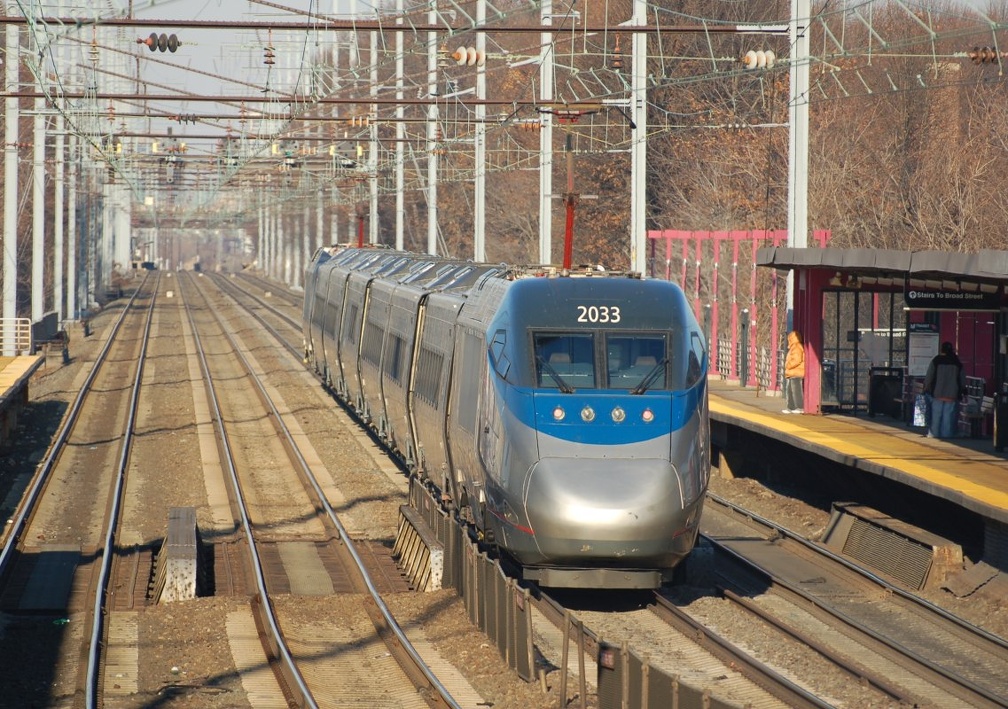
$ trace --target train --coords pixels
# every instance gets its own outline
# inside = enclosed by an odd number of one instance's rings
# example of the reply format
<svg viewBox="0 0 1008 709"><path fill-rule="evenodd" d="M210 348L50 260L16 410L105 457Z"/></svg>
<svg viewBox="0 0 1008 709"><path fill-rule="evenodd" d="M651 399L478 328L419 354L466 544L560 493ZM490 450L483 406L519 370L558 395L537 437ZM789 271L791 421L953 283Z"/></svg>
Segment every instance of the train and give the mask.
<svg viewBox="0 0 1008 709"><path fill-rule="evenodd" d="M677 568L694 548L710 472L710 433L707 382L709 355L706 339L680 287L671 282L591 267L571 269L472 262L377 247L332 246L318 249L305 269L303 316L304 359L330 391L349 408L402 460L411 474L482 540L518 566L522 578L550 588L651 589L672 581Z"/></svg>

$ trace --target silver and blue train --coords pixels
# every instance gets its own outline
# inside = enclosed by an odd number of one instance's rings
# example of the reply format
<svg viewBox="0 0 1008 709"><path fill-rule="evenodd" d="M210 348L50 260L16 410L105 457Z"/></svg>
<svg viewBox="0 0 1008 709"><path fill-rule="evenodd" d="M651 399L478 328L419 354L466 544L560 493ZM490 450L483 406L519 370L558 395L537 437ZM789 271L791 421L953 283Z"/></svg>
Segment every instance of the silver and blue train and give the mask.
<svg viewBox="0 0 1008 709"><path fill-rule="evenodd" d="M317 251L306 271L303 319L305 356L328 387L363 419L405 461L412 473L434 490L483 536L521 566L523 577L551 587L604 588L654 588L667 581L694 546L710 471L706 341L681 289L669 282L587 269L579 273L557 273L555 269L472 263L379 248L330 247Z"/></svg>

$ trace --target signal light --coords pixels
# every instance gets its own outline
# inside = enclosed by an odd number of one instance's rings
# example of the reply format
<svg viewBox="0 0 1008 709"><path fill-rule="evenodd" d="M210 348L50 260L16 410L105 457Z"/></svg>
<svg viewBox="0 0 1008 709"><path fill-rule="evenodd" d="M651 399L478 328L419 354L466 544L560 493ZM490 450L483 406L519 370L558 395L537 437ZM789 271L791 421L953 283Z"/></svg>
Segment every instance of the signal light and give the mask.
<svg viewBox="0 0 1008 709"><path fill-rule="evenodd" d="M164 33L158 34L153 32L146 38L138 38L136 42L147 46L151 52L158 50L162 52L168 51L174 53L181 44L176 35L172 34L168 35Z"/></svg>
<svg viewBox="0 0 1008 709"><path fill-rule="evenodd" d="M995 63L999 61L1001 55L994 49L988 46L982 47L983 48L977 46L968 54L973 63L977 65L985 63Z"/></svg>

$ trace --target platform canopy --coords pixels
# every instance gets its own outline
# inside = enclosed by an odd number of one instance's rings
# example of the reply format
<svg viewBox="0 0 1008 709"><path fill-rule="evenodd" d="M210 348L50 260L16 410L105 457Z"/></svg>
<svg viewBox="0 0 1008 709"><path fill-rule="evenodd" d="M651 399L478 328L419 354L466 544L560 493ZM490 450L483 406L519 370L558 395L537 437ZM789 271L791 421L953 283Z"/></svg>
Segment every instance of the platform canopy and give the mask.
<svg viewBox="0 0 1008 709"><path fill-rule="evenodd" d="M755 264L780 270L805 269L833 270L862 278L873 278L880 282L897 283L907 281L941 281L944 288L962 287L975 289L977 285L998 286L1008 283L1008 251L986 250L970 253L935 251L902 251L885 249L799 248L769 246L758 249Z"/></svg>

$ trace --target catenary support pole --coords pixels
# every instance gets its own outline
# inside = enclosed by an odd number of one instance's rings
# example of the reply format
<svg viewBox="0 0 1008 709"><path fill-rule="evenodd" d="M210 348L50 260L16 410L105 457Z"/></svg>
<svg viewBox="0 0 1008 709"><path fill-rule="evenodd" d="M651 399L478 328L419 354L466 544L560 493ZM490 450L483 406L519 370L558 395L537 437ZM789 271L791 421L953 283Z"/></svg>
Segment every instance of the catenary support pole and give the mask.
<svg viewBox="0 0 1008 709"><path fill-rule="evenodd" d="M17 315L16 300L16 285L18 276L17 261L17 223L19 112L18 100L15 95L19 92L20 39L18 25L7 24L4 63L5 101L3 226L3 356L15 355L14 328ZM9 5L6 12L11 15L16 13L16 5Z"/></svg>
<svg viewBox="0 0 1008 709"><path fill-rule="evenodd" d="M647 122L647 33L634 32L632 41L631 114L633 118L631 156L631 171L630 270L646 274L646 226ZM643 26L647 21L647 0L634 0L632 25Z"/></svg>
<svg viewBox="0 0 1008 709"><path fill-rule="evenodd" d="M439 114L436 99L439 93L437 70L437 33L431 30L428 34L428 97L433 100L428 109L427 142L427 157L428 161L427 182L428 229L427 252L433 255L437 254L438 220L438 200L437 187L438 171L437 138ZM428 24L433 27L438 21L437 3L431 3L431 8L428 14Z"/></svg>
<svg viewBox="0 0 1008 709"><path fill-rule="evenodd" d="M477 61L476 72L476 97L478 102L475 108L476 123L474 141L474 260L481 262L486 261L485 237L486 181L486 107L484 103L487 88L485 58L486 48L486 32L479 30L476 34L476 55L485 59ZM477 0L476 9L476 26L483 27L486 23L486 0Z"/></svg>
<svg viewBox="0 0 1008 709"><path fill-rule="evenodd" d="M808 185L809 71L810 41L808 27L812 0L792 0L789 38L792 49L792 60L790 66L789 131L788 216L788 247L803 248L807 247L808 221L807 205ZM789 271L786 292L788 329L791 330L795 297L794 271Z"/></svg>

